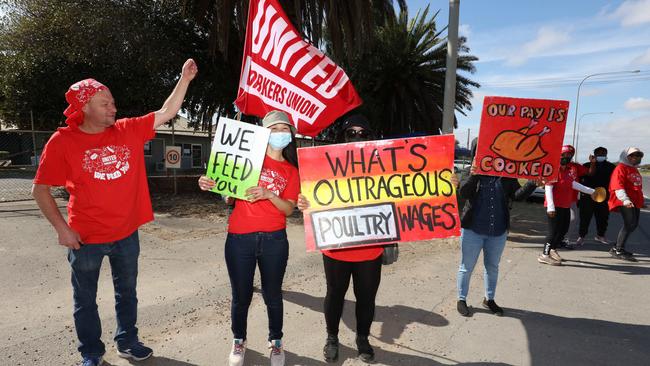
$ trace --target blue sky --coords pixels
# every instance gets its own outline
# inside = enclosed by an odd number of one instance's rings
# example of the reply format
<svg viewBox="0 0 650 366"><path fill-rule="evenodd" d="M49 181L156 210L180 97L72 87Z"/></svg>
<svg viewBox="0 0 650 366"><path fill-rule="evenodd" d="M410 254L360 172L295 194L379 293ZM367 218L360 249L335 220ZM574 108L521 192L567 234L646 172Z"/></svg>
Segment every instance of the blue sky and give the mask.
<svg viewBox="0 0 650 366"><path fill-rule="evenodd" d="M635 145L646 151L650 151L650 0L574 0L570 1L546 0L517 1L513 0L460 0L460 34L466 36L472 54L478 57L477 72L469 76L483 85L474 92L473 108L466 117L459 115L458 139L465 144L468 128L473 139L478 133L483 96L498 95L529 98L561 99L570 101L569 123L564 140L569 143L572 139L577 89L581 79L590 74L622 71L641 70L635 74L620 74L597 76L587 79L580 90L578 117L580 121L578 159L585 162L590 151L601 145L609 148L609 160L617 160L620 151L626 146ZM411 15L429 4L432 11L442 10L436 19L440 29L448 23L448 1L412 1L407 2Z"/></svg>

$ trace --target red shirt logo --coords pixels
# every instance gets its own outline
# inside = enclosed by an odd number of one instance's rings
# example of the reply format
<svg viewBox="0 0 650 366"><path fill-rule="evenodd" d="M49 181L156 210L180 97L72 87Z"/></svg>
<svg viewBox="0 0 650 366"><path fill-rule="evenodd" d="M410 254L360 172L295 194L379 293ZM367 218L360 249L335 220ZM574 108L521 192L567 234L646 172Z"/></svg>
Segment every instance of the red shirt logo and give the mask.
<svg viewBox="0 0 650 366"><path fill-rule="evenodd" d="M110 145L101 148L86 150L83 161L83 170L92 174L93 178L100 180L113 180L118 179L128 172L129 168L129 159L131 155L129 148L125 145L119 146Z"/></svg>

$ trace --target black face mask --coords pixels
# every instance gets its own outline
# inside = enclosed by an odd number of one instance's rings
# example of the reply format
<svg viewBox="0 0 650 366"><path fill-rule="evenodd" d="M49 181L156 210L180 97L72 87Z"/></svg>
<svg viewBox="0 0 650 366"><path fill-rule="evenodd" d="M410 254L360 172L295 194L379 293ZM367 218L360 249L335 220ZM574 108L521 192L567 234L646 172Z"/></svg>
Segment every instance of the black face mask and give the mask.
<svg viewBox="0 0 650 366"><path fill-rule="evenodd" d="M571 158L569 157L561 157L560 164L563 165L567 165L571 160Z"/></svg>

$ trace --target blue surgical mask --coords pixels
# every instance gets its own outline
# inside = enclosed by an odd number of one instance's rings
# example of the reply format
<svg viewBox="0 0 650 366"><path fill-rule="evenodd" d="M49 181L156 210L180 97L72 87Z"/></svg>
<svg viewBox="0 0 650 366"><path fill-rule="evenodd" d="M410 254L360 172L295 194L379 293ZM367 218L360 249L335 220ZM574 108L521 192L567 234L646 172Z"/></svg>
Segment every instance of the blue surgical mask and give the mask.
<svg viewBox="0 0 650 366"><path fill-rule="evenodd" d="M277 150L281 150L285 148L292 140L292 136L290 132L272 132L269 138L269 142L268 142L272 149Z"/></svg>
<svg viewBox="0 0 650 366"><path fill-rule="evenodd" d="M596 156L596 161L599 162L603 162L607 160L607 156Z"/></svg>

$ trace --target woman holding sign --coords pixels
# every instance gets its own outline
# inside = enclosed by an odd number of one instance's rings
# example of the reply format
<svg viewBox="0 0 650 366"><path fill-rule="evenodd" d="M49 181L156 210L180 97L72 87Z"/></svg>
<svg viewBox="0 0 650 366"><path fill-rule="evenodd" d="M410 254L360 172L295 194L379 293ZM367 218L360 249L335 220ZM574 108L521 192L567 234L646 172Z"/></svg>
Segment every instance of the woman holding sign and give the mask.
<svg viewBox="0 0 650 366"><path fill-rule="evenodd" d="M229 218L228 233L225 245L225 257L232 289L231 321L234 338L229 360L229 366L243 366L247 335L247 316L253 293L253 282L256 266L259 266L263 296L267 309L269 321L269 344L271 365L276 366L284 365L285 357L282 345L283 310L282 285L288 258L288 244L286 232L286 219L294 210L300 189L294 138L294 129L285 113L280 111L271 111L262 119L263 126L271 130L270 136L258 186L250 188L246 191L248 200L236 200L229 198L227 202L235 205L232 213ZM211 190L215 185L215 181L204 176L199 179L199 185L202 190Z"/></svg>
<svg viewBox="0 0 650 366"><path fill-rule="evenodd" d="M548 224L549 230L544 248L543 253L538 256L538 262L551 265L560 265L563 260L559 255L556 250L569 230L571 219L571 206L577 199L577 191L590 195L594 198L595 190L578 183L579 177L589 174L593 171L595 163L595 159L592 155L590 159L592 163L589 170L581 165L570 162L576 150L570 145L566 145L562 147L558 180L545 186L545 205L547 208Z"/></svg>
<svg viewBox="0 0 650 366"><path fill-rule="evenodd" d="M375 311L375 300L381 278L382 254L384 250L382 246L372 246L333 250L323 250L323 262L327 286L327 290L324 302L324 310L327 332L327 337L323 352L324 357L327 362L337 362L339 351L338 332L346 294L352 277L356 304L357 335L356 341L359 357L366 362L374 361L374 351L369 343L368 338ZM355 114L346 118L340 131L337 135L337 142L343 143L373 140L374 136L365 117L359 114ZM304 195L300 195L298 201L298 209L303 210L310 208L310 203Z"/></svg>
<svg viewBox="0 0 650 366"><path fill-rule="evenodd" d="M459 187L459 197L466 200L461 216L461 258L457 278L458 295L457 310L462 316L470 316L471 312L466 302L471 276L479 255L482 250L485 270L485 295L482 305L498 316L503 316L503 309L497 305L494 299L498 276L498 268L505 245L510 224L510 216L509 209L511 200L521 201L526 199L535 189L538 183L529 180L523 188L515 178L500 177L475 174L476 166L473 162L470 172L470 177ZM473 156L476 151L476 138L472 144Z"/></svg>

